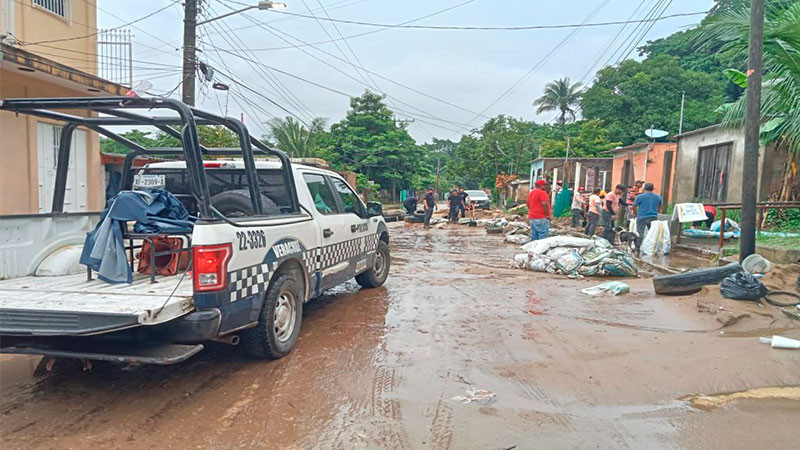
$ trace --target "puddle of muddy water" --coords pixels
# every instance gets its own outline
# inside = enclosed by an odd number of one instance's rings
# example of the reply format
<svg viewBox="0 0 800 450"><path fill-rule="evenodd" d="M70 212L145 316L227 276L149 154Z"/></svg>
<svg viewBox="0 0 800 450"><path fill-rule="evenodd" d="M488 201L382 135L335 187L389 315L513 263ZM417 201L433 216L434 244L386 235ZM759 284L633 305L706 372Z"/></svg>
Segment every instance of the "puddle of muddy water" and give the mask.
<svg viewBox="0 0 800 450"><path fill-rule="evenodd" d="M709 411L724 405L740 400L752 399L753 400L778 399L800 401L800 386L792 386L788 387L768 387L751 389L739 392L710 395L694 395L682 398L692 406L700 410Z"/></svg>

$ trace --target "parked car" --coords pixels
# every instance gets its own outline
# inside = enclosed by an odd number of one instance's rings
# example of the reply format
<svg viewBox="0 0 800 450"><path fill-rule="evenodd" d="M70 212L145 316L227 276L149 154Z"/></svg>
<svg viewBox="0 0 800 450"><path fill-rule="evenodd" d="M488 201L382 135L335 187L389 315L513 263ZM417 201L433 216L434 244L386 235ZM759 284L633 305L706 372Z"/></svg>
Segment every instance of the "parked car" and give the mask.
<svg viewBox="0 0 800 450"><path fill-rule="evenodd" d="M293 165L285 154L251 138L242 122L197 110L171 99L111 97L103 98L18 99L1 101L0 109L63 121L52 213L3 217L0 227L0 260L17 262L0 269L0 353L17 353L124 362L171 364L185 360L201 350L205 341L211 340L240 345L246 353L259 358L278 358L288 354L297 340L302 321L303 303L352 278L365 288L379 287L387 278L390 266L389 237L379 202L365 205L350 185L336 173L309 166ZM120 235L133 283L110 284L97 278L99 273L79 264L85 235L103 221L99 213L62 213L72 131L79 126L88 127L132 149L126 160L120 188L132 197L160 191L172 193L196 220L190 233L134 233L126 222L108 232ZM153 125L183 141L181 149L144 149L108 129L110 125L130 126ZM240 137L241 149L206 149L199 144L196 124L225 125ZM137 155L176 156L182 161L155 163L133 173L131 163ZM178 245L159 252L156 243L169 238ZM69 110L88 110L96 113L89 117L66 114ZM151 271L137 273L145 262ZM254 160L254 152L271 159ZM240 159L210 159L235 156Z"/></svg>
<svg viewBox="0 0 800 450"><path fill-rule="evenodd" d="M469 196L470 200L470 203L479 209L490 209L490 199L488 195L484 191L480 190L466 190L466 192Z"/></svg>

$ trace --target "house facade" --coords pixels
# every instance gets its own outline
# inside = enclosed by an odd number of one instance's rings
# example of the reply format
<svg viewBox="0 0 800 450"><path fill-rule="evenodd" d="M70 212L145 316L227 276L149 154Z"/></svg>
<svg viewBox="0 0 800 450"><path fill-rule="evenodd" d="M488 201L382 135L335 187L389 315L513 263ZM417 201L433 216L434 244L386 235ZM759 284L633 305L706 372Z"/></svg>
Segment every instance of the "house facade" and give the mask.
<svg viewBox="0 0 800 450"><path fill-rule="evenodd" d="M675 178L677 143L639 143L614 149L612 185L622 184L629 187L638 179L654 185L654 192L662 196L664 207L674 202L671 195Z"/></svg>
<svg viewBox="0 0 800 450"><path fill-rule="evenodd" d="M674 195L676 202L717 202L740 203L742 196L742 181L745 174L755 174L755 170L742 167L745 137L744 128L726 128L716 125L677 135L678 151ZM762 146L759 150L758 177L758 201L771 200L781 188L788 161L788 152L771 147L766 148ZM798 176L794 175L793 182L797 185Z"/></svg>
<svg viewBox="0 0 800 450"><path fill-rule="evenodd" d="M588 190L592 190L598 187L605 190L609 189L611 185L612 158L537 158L531 161L529 188L533 188L534 183L540 179L544 179L552 183L557 168L557 177L556 182L561 184L565 181L571 186L575 184L576 166L580 162L579 186L583 187Z"/></svg>
<svg viewBox="0 0 800 450"><path fill-rule="evenodd" d="M96 77L96 7L95 3L72 0L0 0L0 99L10 98L124 95L128 89ZM31 116L0 112L0 162L0 215L26 214L50 212L55 174L56 156L61 128L57 122ZM65 212L96 211L102 209L104 202L104 173L99 150L99 136L93 131L78 129L74 134L65 201Z"/></svg>

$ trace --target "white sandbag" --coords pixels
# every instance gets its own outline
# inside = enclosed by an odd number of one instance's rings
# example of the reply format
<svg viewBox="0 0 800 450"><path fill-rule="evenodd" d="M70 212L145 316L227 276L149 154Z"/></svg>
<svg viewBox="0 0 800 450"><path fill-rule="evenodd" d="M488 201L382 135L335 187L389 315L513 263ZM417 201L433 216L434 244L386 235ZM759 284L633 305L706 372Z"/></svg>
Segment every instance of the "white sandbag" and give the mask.
<svg viewBox="0 0 800 450"><path fill-rule="evenodd" d="M562 273L567 274L571 274L577 271L577 270L584 262L584 260L578 252L574 249L570 249L567 253L560 256L554 260L556 266Z"/></svg>
<svg viewBox="0 0 800 450"><path fill-rule="evenodd" d="M522 245L530 241L530 237L524 234L512 234L506 236L506 242L513 244L520 245Z"/></svg>
<svg viewBox="0 0 800 450"><path fill-rule="evenodd" d="M566 236L554 236L539 240L530 242L522 247L523 250L529 253L539 255L546 253L552 248L559 247L587 248L595 245L595 241L591 239L581 238Z"/></svg>
<svg viewBox="0 0 800 450"><path fill-rule="evenodd" d="M551 265L551 261L546 257L538 257L534 256L530 261L528 268L531 270L538 272L549 272L549 266Z"/></svg>
<svg viewBox="0 0 800 450"><path fill-rule="evenodd" d="M524 268L528 268L531 257L531 255L526 253L516 254L511 264L512 268L517 268L521 269Z"/></svg>
<svg viewBox="0 0 800 450"><path fill-rule="evenodd" d="M668 221L653 221L641 245L641 254L659 256L670 253L671 248L671 242Z"/></svg>

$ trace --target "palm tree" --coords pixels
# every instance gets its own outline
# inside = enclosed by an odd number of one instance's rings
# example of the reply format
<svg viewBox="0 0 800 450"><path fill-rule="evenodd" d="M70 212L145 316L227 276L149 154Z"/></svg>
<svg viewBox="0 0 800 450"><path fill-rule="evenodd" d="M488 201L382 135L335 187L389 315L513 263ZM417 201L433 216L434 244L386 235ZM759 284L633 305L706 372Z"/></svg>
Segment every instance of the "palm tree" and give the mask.
<svg viewBox="0 0 800 450"><path fill-rule="evenodd" d="M287 153L290 157L297 158L305 158L314 157L313 149L309 148L309 140L313 133L324 131L326 119L319 117L313 118L310 124L310 130L292 117L286 117L285 119L275 118L267 122L270 136L276 142L279 149Z"/></svg>
<svg viewBox="0 0 800 450"><path fill-rule="evenodd" d="M554 81L547 84L544 90L544 94L532 103L537 106L537 114L556 110L560 111L560 116L557 122L562 125L570 121L576 120L578 107L580 101L583 95L582 83L571 84L568 76Z"/></svg>
<svg viewBox="0 0 800 450"><path fill-rule="evenodd" d="M773 148L787 150L789 156L779 200L786 200L793 175L792 162L800 153L800 80L800 8L800 2L775 2L767 8L764 36L763 71L761 117L761 141L766 144L773 144ZM695 42L698 47L721 44L720 53L730 57L732 61L745 62L748 55L750 19L749 8L743 7L722 12L709 22L698 35ZM746 98L743 94L737 101L721 106L720 110L725 113L722 125L731 128L739 128L744 124ZM741 87L747 86L747 75L735 69L727 69L724 74L733 82Z"/></svg>

